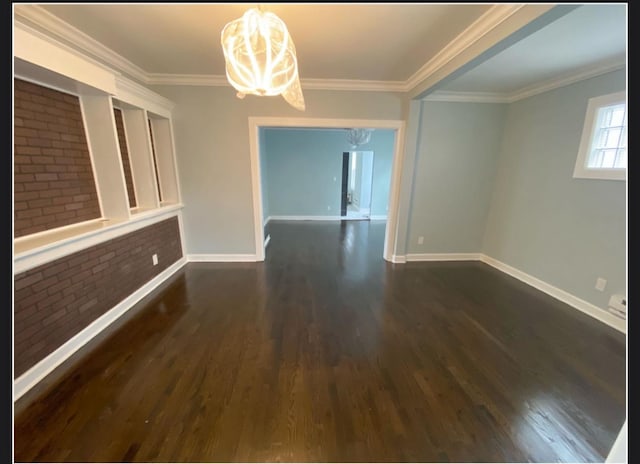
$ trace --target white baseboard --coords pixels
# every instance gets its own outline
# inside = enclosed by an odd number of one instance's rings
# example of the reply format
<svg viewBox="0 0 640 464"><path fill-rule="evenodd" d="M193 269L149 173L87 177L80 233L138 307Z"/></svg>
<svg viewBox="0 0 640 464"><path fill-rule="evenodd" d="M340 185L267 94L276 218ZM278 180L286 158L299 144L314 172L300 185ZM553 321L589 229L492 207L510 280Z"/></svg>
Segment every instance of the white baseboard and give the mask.
<svg viewBox="0 0 640 464"><path fill-rule="evenodd" d="M257 258L255 254L188 254L187 257L188 262L257 262Z"/></svg>
<svg viewBox="0 0 640 464"><path fill-rule="evenodd" d="M266 249L268 245L269 244L271 239L270 235L267 235L266 239L264 241L264 248Z"/></svg>
<svg viewBox="0 0 640 464"><path fill-rule="evenodd" d="M346 219L346 217L340 216L299 216L270 216L268 220L277 220L300 221L326 221L341 220Z"/></svg>
<svg viewBox="0 0 640 464"><path fill-rule="evenodd" d="M402 255L392 255L391 258L391 262L394 263L406 263L406 256Z"/></svg>
<svg viewBox="0 0 640 464"><path fill-rule="evenodd" d="M370 215L369 219L372 220L387 220L387 215Z"/></svg>
<svg viewBox="0 0 640 464"><path fill-rule="evenodd" d="M607 311L596 306L552 285L504 263L486 255L482 254L481 259L483 262L561 301L581 311L610 326L623 333L627 334L626 321L613 315Z"/></svg>
<svg viewBox="0 0 640 464"><path fill-rule="evenodd" d="M406 262L419 261L476 261L481 260L481 253L418 253L416 254L412 253L406 255Z"/></svg>
<svg viewBox="0 0 640 464"><path fill-rule="evenodd" d="M187 259L183 257L137 290L111 309L98 318L62 345L24 373L14 381L14 403L22 396L79 349L105 329L166 280L186 264Z"/></svg>
<svg viewBox="0 0 640 464"><path fill-rule="evenodd" d="M269 216L265 219L264 219L263 223L263 227L265 227L269 222L272 219L271 216Z"/></svg>

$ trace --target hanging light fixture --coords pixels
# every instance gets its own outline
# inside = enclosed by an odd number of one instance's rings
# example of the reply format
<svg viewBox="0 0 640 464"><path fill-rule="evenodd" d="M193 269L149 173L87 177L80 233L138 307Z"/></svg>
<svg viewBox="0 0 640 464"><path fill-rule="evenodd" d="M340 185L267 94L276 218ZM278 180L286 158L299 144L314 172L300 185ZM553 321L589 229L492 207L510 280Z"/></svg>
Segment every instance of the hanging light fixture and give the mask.
<svg viewBox="0 0 640 464"><path fill-rule="evenodd" d="M247 94L266 96L282 95L287 102L298 110L305 111L305 104L299 80L295 47L284 22L273 13L262 11L261 7L248 10L239 18L226 24L221 33L221 41L226 63L226 73L229 83L238 91L237 96L242 99Z"/></svg>
<svg viewBox="0 0 640 464"><path fill-rule="evenodd" d="M350 145L352 149L354 149L361 145L368 143L370 140L373 129L363 129L359 128L357 129L347 129L347 140Z"/></svg>

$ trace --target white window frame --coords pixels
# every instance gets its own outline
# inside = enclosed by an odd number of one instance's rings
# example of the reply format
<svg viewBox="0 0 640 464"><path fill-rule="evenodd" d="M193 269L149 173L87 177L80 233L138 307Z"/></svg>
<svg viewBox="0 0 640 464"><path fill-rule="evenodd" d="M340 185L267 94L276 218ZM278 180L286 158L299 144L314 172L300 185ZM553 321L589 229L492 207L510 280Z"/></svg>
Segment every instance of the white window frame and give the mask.
<svg viewBox="0 0 640 464"><path fill-rule="evenodd" d="M602 179L607 180L621 180L626 181L627 175L627 168L588 168L587 163L592 143L594 132L596 128L598 110L603 107L610 106L621 103L625 103L628 112L628 107L626 99L626 90L589 99L580 144L573 175L574 178Z"/></svg>

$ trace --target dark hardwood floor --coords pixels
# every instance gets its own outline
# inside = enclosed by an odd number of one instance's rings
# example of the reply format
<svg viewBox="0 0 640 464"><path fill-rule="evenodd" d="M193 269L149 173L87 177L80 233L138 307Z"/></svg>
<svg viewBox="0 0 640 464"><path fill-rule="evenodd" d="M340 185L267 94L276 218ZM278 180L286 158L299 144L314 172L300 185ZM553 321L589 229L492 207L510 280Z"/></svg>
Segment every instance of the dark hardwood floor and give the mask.
<svg viewBox="0 0 640 464"><path fill-rule="evenodd" d="M134 316L82 357L66 374L14 417L14 453L16 462L119 462L307 461L516 462L603 462L626 416L626 336L481 262L461 262L390 264L382 259L384 222L348 221L340 222L270 222L271 239L265 263L190 263L175 275L170 284L132 309Z"/></svg>

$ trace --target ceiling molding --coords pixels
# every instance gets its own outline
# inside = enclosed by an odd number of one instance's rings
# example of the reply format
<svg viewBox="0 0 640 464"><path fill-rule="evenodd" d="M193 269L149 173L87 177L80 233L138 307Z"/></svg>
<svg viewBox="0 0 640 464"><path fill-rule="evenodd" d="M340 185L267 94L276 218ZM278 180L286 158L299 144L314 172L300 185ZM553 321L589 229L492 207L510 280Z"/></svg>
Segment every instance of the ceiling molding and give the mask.
<svg viewBox="0 0 640 464"><path fill-rule="evenodd" d="M147 83L150 85L175 85L198 86L228 86L229 84L226 76L216 75L184 74L172 74L153 73L147 74L148 78Z"/></svg>
<svg viewBox="0 0 640 464"><path fill-rule="evenodd" d="M148 102L152 102L160 107L165 108L170 110L174 108L175 104L168 99L150 90L144 86L122 77L118 76L116 79L116 85L119 93L123 92L138 97Z"/></svg>
<svg viewBox="0 0 640 464"><path fill-rule="evenodd" d="M360 80L336 79L301 79L301 85L304 90L334 90L357 91L377 91L404 92L406 87L404 82L400 81L382 81ZM166 74L157 73L148 75L147 85L173 85L208 86L229 86L226 76L222 75L177 74Z"/></svg>
<svg viewBox="0 0 640 464"><path fill-rule="evenodd" d="M509 95L509 101L512 102L520 100L545 92L568 85L617 70L626 68L626 59L618 59L604 64L600 64L568 74L538 83L532 86L526 87L510 94Z"/></svg>
<svg viewBox="0 0 640 464"><path fill-rule="evenodd" d="M62 39L65 43L58 43L70 51L118 74L124 73L147 85L228 86L228 82L225 75L175 74L149 73L114 51L39 6L32 4L14 5L14 17L18 25L28 28L49 40ZM337 79L301 79L302 89L318 90L409 92L421 82L438 71L453 59L511 16L526 5L524 4L499 4L491 7L488 11L475 21L409 78L405 81L384 81ZM547 91L625 67L627 60L618 60L530 86L509 94L468 92L455 92L437 91L422 98L429 101L453 101L508 103L520 100Z"/></svg>
<svg viewBox="0 0 640 464"><path fill-rule="evenodd" d="M398 81L384 81L362 80L334 79L301 79L301 85L303 89L314 90L335 90L358 91L377 91L402 92L406 92L406 82Z"/></svg>
<svg viewBox="0 0 640 464"><path fill-rule="evenodd" d="M421 82L436 72L461 53L467 49L477 41L522 8L525 4L507 4L503 5L494 5L484 14L463 31L430 60L411 76L405 83L405 91L410 91Z"/></svg>
<svg viewBox="0 0 640 464"><path fill-rule="evenodd" d="M509 103L509 98L507 95L499 93L475 92L438 91L432 93L420 99L424 101L449 102L462 102L469 103L473 102L480 103Z"/></svg>
<svg viewBox="0 0 640 464"><path fill-rule="evenodd" d="M601 63L597 65L555 78L540 82L532 86L525 87L510 93L465 92L463 91L448 91L444 90L436 91L422 98L423 101L464 102L505 103L511 103L561 87L604 74L621 69L626 68L626 59L617 59L605 63Z"/></svg>
<svg viewBox="0 0 640 464"><path fill-rule="evenodd" d="M25 20L69 43L86 53L103 61L113 67L117 70L125 73L145 83L148 83L148 74L141 68L88 35L55 16L39 6L31 4L14 6L14 16L16 20Z"/></svg>

